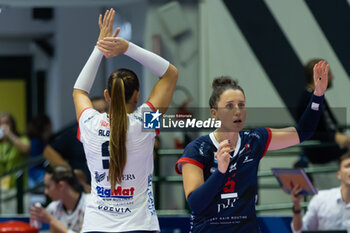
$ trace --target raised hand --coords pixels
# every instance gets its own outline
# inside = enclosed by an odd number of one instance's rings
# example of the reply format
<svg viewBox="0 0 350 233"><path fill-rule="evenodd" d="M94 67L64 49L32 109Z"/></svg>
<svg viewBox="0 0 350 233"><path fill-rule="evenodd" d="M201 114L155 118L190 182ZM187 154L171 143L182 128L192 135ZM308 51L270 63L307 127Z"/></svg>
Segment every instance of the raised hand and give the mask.
<svg viewBox="0 0 350 233"><path fill-rule="evenodd" d="M301 202L304 197L305 196L300 194L300 193L302 190L302 188L298 185L293 187L292 188L291 193L291 197L293 204L295 208L300 209L301 207Z"/></svg>
<svg viewBox="0 0 350 233"><path fill-rule="evenodd" d="M99 19L98 24L100 29L100 33L98 39L98 41L102 40L106 37L116 37L118 34L120 30L120 28L118 28L113 32L113 26L115 14L115 11L112 7L110 10L106 10L106 11L103 17L102 18L102 14L99 15Z"/></svg>
<svg viewBox="0 0 350 233"><path fill-rule="evenodd" d="M322 96L327 88L328 83L328 79L329 65L324 60L319 62L314 66L313 71L314 84L315 88L314 91L314 95L318 96Z"/></svg>
<svg viewBox="0 0 350 233"><path fill-rule="evenodd" d="M128 41L122 38L118 37L107 37L97 43L99 50L103 52L106 58L114 57L117 56L122 53L126 52L127 48L128 50L129 43Z"/></svg>
<svg viewBox="0 0 350 233"><path fill-rule="evenodd" d="M218 163L218 170L222 173L226 173L228 166L230 162L230 154L229 154L232 150L229 140L223 140L219 145L216 155Z"/></svg>

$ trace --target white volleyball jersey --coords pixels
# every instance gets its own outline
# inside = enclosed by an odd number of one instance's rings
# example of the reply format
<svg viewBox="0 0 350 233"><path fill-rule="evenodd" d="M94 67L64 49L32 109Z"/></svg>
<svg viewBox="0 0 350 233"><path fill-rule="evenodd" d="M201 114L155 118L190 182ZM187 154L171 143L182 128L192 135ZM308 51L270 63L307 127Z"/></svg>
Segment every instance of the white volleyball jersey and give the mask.
<svg viewBox="0 0 350 233"><path fill-rule="evenodd" d="M72 211L67 211L64 207L62 201L56 201L52 202L47 206L46 210L56 219L69 229L67 233L71 233L76 232L76 233L81 232L84 218L85 206L88 201L88 199L90 195L88 194L82 193L78 203L74 210Z"/></svg>
<svg viewBox="0 0 350 233"><path fill-rule="evenodd" d="M159 225L154 205L152 185L153 161L154 138L156 134L154 130L148 131L143 130L143 111L156 111L150 102L147 102L142 105L134 112L128 115L128 125L126 141L127 161L123 172L122 183L116 185L114 192L112 194L108 175L109 173L109 147L110 123L106 113L102 114L93 109L87 109L82 112L79 121L79 127L78 138L83 144L86 157L91 176L91 201L87 203L83 229L84 232L92 231L117 232L140 230L159 231Z"/></svg>

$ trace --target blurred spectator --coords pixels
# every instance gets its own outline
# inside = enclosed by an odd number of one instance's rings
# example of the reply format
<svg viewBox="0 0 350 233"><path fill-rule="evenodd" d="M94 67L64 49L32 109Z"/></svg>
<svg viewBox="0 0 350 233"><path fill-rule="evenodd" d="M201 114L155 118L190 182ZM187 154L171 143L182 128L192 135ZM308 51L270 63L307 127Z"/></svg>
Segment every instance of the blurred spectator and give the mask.
<svg viewBox="0 0 350 233"><path fill-rule="evenodd" d="M303 153L311 163L316 164L322 164L327 163L331 161L336 161L343 154L344 154L350 145L350 137L339 131L338 123L334 115L331 110L329 105L325 98L324 104L323 113L320 118L317 130L313 136L310 140L318 140L322 143L329 144L334 143L334 145L325 146L319 147L311 147L303 148ZM300 118L308 104L312 94L314 90L313 71L313 66L322 59L312 59L305 65L304 70L305 75L306 87L298 104L297 118ZM330 70L329 75L328 86L327 90L331 88L334 78ZM306 167L305 160L301 159L299 162L298 167ZM304 164L300 162L305 161Z"/></svg>
<svg viewBox="0 0 350 233"><path fill-rule="evenodd" d="M26 136L22 136L18 133L15 120L13 116L9 113L1 113L0 116L0 174L4 172L8 171L19 166L27 161L28 154L30 150L30 144L28 139ZM3 178L1 181L2 187L9 188L15 187L16 183L16 178L15 173L8 178Z"/></svg>
<svg viewBox="0 0 350 233"><path fill-rule="evenodd" d="M350 178L350 153L348 152L340 158L337 176L341 183L339 187L331 189L319 191L319 193L313 197L308 206L308 210L303 218L301 212L301 200L303 199L303 195L298 194L302 190L298 187L294 187L291 193L291 196L293 204L293 211L294 213L292 223L292 228L293 232L301 232L301 230L341 230L350 230Z"/></svg>
<svg viewBox="0 0 350 233"><path fill-rule="evenodd" d="M50 232L61 233L81 232L85 210L85 205L87 201L88 195L82 192L82 189L72 170L68 167L62 166L54 166L51 170L49 169L45 175L44 181L45 185L45 194L49 196L53 201L48 205L46 209L40 206L35 206L31 207L30 212L31 218L50 225Z"/></svg>
<svg viewBox="0 0 350 233"><path fill-rule="evenodd" d="M89 170L87 166L85 155L82 144L77 138L77 133L79 127L77 123L67 129L61 134L51 143L45 147L44 151L44 155L51 165L60 165L69 166L73 169L78 169L82 171L86 176L86 180L87 184L90 184L91 178ZM97 110L102 113L107 110L108 110L108 106L106 102L103 97L94 97L92 103L93 107Z"/></svg>
<svg viewBox="0 0 350 233"><path fill-rule="evenodd" d="M27 127L27 134L30 139L30 151L29 158L32 159L42 154L45 147L48 143L52 136L52 125L51 121L49 117L45 115L39 115L33 118L29 123ZM28 184L29 188L33 188L44 181L45 172L41 164L36 166L29 169L29 180Z"/></svg>

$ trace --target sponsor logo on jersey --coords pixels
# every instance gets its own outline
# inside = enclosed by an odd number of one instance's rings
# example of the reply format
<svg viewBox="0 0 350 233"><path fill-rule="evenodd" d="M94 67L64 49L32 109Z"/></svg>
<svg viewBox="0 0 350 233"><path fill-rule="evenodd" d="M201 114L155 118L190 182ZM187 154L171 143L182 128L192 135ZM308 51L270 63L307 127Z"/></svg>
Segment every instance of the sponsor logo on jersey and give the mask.
<svg viewBox="0 0 350 233"><path fill-rule="evenodd" d="M136 178L134 174L123 174L122 177L122 181L124 181L135 180ZM107 181L109 181L109 176L107 176Z"/></svg>
<svg viewBox="0 0 350 233"><path fill-rule="evenodd" d="M154 200L152 190L152 175L149 175L148 178L147 194L148 196L148 208L149 212L152 216L155 215L156 215Z"/></svg>
<svg viewBox="0 0 350 233"><path fill-rule="evenodd" d="M128 188L122 188L122 186L119 186L115 188L114 192L111 192L111 189L104 188L104 187L97 186L96 188L97 194L99 197L106 198L133 198L135 189L134 187Z"/></svg>
<svg viewBox="0 0 350 233"><path fill-rule="evenodd" d="M98 208L99 210L108 211L106 212L121 213L119 214L127 213L131 213L131 210L129 208L117 207L109 206L99 205Z"/></svg>
<svg viewBox="0 0 350 233"><path fill-rule="evenodd" d="M221 195L221 200L225 200L217 205L218 209L217 208L219 214L222 210L223 210L234 207L234 203L239 199L238 194L239 193L235 192L235 186L236 182L234 181L234 177L236 176L235 172L231 177L229 177L223 188L223 192Z"/></svg>
<svg viewBox="0 0 350 233"><path fill-rule="evenodd" d="M251 152L250 145L248 142L247 144L245 144L243 148L239 151L239 154L242 155L248 153L250 153Z"/></svg>
<svg viewBox="0 0 350 233"><path fill-rule="evenodd" d="M199 148L199 152L201 156L204 156L204 152L203 151L205 143L206 142L202 142Z"/></svg>
<svg viewBox="0 0 350 233"><path fill-rule="evenodd" d="M101 120L100 123L101 126L106 127L110 127L110 123L107 122L103 120Z"/></svg>
<svg viewBox="0 0 350 233"><path fill-rule="evenodd" d="M161 114L158 109L156 112L152 111L147 111L143 112L143 128L146 129L160 129L161 126L160 121L161 123L160 118Z"/></svg>
<svg viewBox="0 0 350 233"><path fill-rule="evenodd" d="M134 174L124 174L126 175L122 175L122 180L125 181L132 180L136 179Z"/></svg>
<svg viewBox="0 0 350 233"><path fill-rule="evenodd" d="M105 172L101 174L99 174L96 170L95 172L95 181L98 183L104 180L106 176L106 172Z"/></svg>
<svg viewBox="0 0 350 233"><path fill-rule="evenodd" d="M229 168L229 173L235 170L237 170L237 166L236 168L237 163L238 162L235 163L230 165Z"/></svg>
<svg viewBox="0 0 350 233"><path fill-rule="evenodd" d="M258 135L258 134L254 132L249 135L252 137L257 137L255 138L260 139L260 135Z"/></svg>
<svg viewBox="0 0 350 233"><path fill-rule="evenodd" d="M245 158L243 162L243 163L247 163L253 161L253 158L249 158L249 155L245 156Z"/></svg>
<svg viewBox="0 0 350 233"><path fill-rule="evenodd" d="M88 117L84 122L85 123L86 123L92 119L93 118L95 117L93 116Z"/></svg>
<svg viewBox="0 0 350 233"><path fill-rule="evenodd" d="M224 200L222 203L217 204L218 210L217 208L218 213L219 213L224 210L229 208L233 208L236 201L239 199L238 194L239 193L228 193L226 194L221 194L221 199Z"/></svg>
<svg viewBox="0 0 350 233"><path fill-rule="evenodd" d="M134 114L132 116L137 120L141 122L143 122L143 119L140 117Z"/></svg>
<svg viewBox="0 0 350 233"><path fill-rule="evenodd" d="M235 190L235 186L236 182L234 181L234 177L236 176L235 172L231 177L228 178L225 184L223 189L224 193L233 193Z"/></svg>

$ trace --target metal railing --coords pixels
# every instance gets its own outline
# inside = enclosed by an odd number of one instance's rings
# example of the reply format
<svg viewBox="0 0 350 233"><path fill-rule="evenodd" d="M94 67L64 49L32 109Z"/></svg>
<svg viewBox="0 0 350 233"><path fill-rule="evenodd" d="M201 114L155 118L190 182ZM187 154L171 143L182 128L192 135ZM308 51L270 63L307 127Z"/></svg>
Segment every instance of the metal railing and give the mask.
<svg viewBox="0 0 350 233"><path fill-rule="evenodd" d="M3 190L0 190L0 215L2 211L2 206L3 202L6 202L12 200L16 198L17 208L17 213L20 214L24 213L24 202L23 198L25 193L32 192L36 190L40 185L40 183L38 186L31 189L25 188L24 181L24 173L25 173L27 169L34 167L44 162L45 160L43 156L42 155L32 159L31 159L8 171L1 174L0 175L0 180L7 176L10 176L14 174L16 175L16 194L9 196L5 198L2 198Z"/></svg>
<svg viewBox="0 0 350 233"><path fill-rule="evenodd" d="M44 162L45 160L43 156L39 156L34 159L32 159L7 172L0 174L0 180L6 176L16 174L16 194L5 198L2 197L2 190L0 193L0 215L1 213L2 202L12 200L16 197L17 203L17 213L20 214L24 212L23 198L25 193L31 193L44 184L40 184L32 189L24 188L24 172L30 168L34 167ZM159 149L155 161L155 170L153 179L155 191L156 208L160 206L160 200L162 196L160 189L160 184L165 183L182 183L182 176L178 175L174 175L162 176L160 173L159 162L160 158L168 156L175 156L180 157L183 151L182 149ZM311 141L302 144L278 151L269 151L268 156L299 156L301 147L321 147L335 144L328 144ZM292 205L290 201L287 203L261 204L256 206L256 211L266 211L275 210L290 209ZM338 171L336 166L324 166L322 167L316 167L304 168L305 172L310 174L319 173L325 173ZM266 170L264 171L258 171L258 178L272 177L273 175L271 170ZM186 211L187 206L180 210L158 210L162 213L182 213L188 212L188 207ZM279 188L279 184L260 184L258 189L265 188ZM307 206L307 202L303 202L303 206Z"/></svg>

